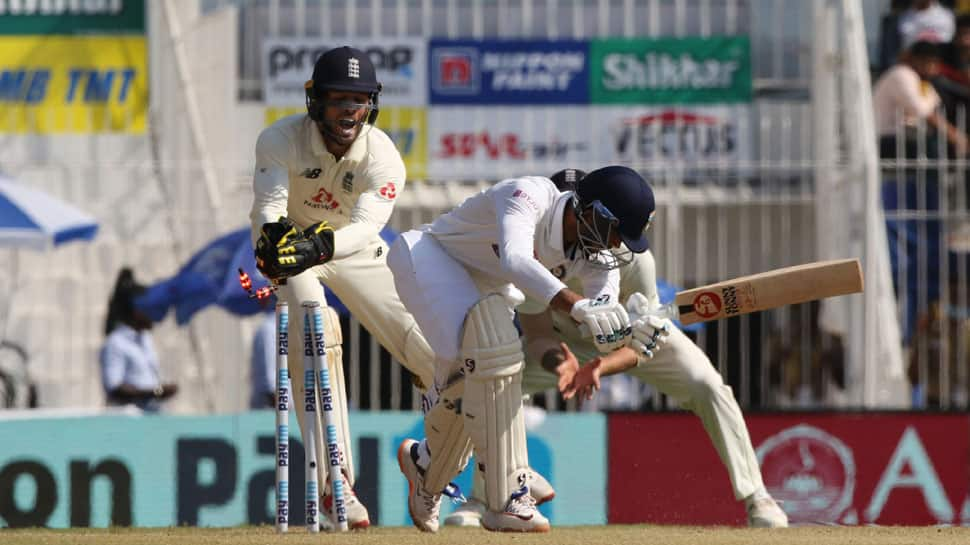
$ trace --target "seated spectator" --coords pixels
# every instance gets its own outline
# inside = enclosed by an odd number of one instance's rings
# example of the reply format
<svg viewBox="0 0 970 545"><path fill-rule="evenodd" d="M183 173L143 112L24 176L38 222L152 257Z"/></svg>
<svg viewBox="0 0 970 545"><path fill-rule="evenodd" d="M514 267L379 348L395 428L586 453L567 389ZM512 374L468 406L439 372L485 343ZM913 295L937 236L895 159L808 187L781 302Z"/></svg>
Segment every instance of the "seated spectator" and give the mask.
<svg viewBox="0 0 970 545"><path fill-rule="evenodd" d="M135 282L132 270L125 268L120 271L109 304L105 327L106 339L100 354L100 360L103 385L109 405L133 405L147 412L158 412L161 407L160 402L173 396L177 391L177 385L160 381L159 361L150 332L153 323L145 314L135 308L134 299L145 291L145 287Z"/></svg>
<svg viewBox="0 0 970 545"><path fill-rule="evenodd" d="M928 311L920 315L908 360L908 376L913 388L913 409L943 409L966 405L968 394L967 378L970 374L970 360L970 315L967 308L959 301L952 301L949 305L939 301L931 304ZM958 286L952 284L950 293L957 293Z"/></svg>
<svg viewBox="0 0 970 545"><path fill-rule="evenodd" d="M899 31L903 48L908 49L914 44L920 41L935 43L949 43L953 37L955 26L954 14L950 9L942 5L936 0L913 0L908 9L901 14L899 21Z"/></svg>
<svg viewBox="0 0 970 545"><path fill-rule="evenodd" d="M276 384L276 316L275 312L268 312L264 317L254 335L252 343L251 362L251 392L249 405L251 409L275 408Z"/></svg>

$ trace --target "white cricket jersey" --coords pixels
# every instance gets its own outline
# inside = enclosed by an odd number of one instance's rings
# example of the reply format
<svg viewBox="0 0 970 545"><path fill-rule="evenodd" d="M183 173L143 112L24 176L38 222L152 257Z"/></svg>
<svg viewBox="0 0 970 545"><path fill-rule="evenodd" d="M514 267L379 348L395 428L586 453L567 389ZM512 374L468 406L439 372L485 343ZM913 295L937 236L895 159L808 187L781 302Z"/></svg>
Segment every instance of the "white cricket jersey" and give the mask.
<svg viewBox="0 0 970 545"><path fill-rule="evenodd" d="M278 221L281 216L287 216L303 229L326 219L334 228L334 260L344 258L360 250L377 237L391 215L396 197L403 189L406 175L403 160L389 137L378 128L365 124L356 140L340 160L336 160L327 149L317 126L305 113L283 118L262 131L257 141L255 153L254 199L250 215L254 245L264 223Z"/></svg>
<svg viewBox="0 0 970 545"><path fill-rule="evenodd" d="M570 259L571 250L563 247L563 213L572 193L560 193L548 178L530 176L505 180L467 199L452 211L441 216L423 229L433 236L452 257L464 265L480 288L495 288L511 283L531 298L545 305L566 286L563 281L573 277L581 278L586 298L607 294L615 298L619 289L619 275L617 271L607 271L595 268L577 250L575 259Z"/></svg>

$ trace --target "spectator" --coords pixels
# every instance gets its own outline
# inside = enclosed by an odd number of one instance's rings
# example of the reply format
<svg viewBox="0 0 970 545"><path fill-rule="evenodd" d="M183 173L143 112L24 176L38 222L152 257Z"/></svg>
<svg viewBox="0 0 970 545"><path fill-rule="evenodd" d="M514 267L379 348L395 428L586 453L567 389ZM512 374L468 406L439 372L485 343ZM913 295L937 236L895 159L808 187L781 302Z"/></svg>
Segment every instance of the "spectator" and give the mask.
<svg viewBox="0 0 970 545"><path fill-rule="evenodd" d="M884 71L896 63L898 54L902 49L902 38L899 29L899 21L903 12L909 5L909 0L892 0L889 11L880 20L878 51L878 72Z"/></svg>
<svg viewBox="0 0 970 545"><path fill-rule="evenodd" d="M966 360L970 351L970 320L967 307L956 301L955 304L932 303L927 311L921 314L915 327L916 331L908 364L908 377L912 386L912 401L914 409L945 409L957 406L965 406L967 401L967 367L970 363ZM957 293L958 286L951 284L952 293Z"/></svg>
<svg viewBox="0 0 970 545"><path fill-rule="evenodd" d="M954 37L955 21L953 12L948 8L939 4L938 0L913 0L909 7L899 18L899 31L903 48L908 48L920 41L935 43L947 43Z"/></svg>
<svg viewBox="0 0 970 545"><path fill-rule="evenodd" d="M967 147L967 138L938 112L942 100L929 81L940 74L940 53L937 45L921 41L916 43L900 56L899 62L878 79L873 90L873 100L876 127L880 141L880 155L885 158L896 157L900 138L905 138L904 147L907 157L914 155L920 127L924 124L944 134L948 142L952 144L958 154L965 154ZM926 153L936 153L936 146L927 145ZM897 126L902 126L902 132L897 134Z"/></svg>
<svg viewBox="0 0 970 545"><path fill-rule="evenodd" d="M135 282L132 269L124 268L119 272L109 304L105 327L106 339L100 354L100 360L103 385L109 405L124 405L131 404L147 412L158 412L161 407L160 402L173 396L177 391L177 385L161 382L159 372L159 361L150 332L152 321L135 307L134 299L145 291L145 287Z"/></svg>
<svg viewBox="0 0 970 545"><path fill-rule="evenodd" d="M940 97L947 120L967 133L967 108L970 103L970 15L962 15L957 19L956 30L953 40L944 47L943 61L940 68L940 74L933 79L933 85Z"/></svg>
<svg viewBox="0 0 970 545"><path fill-rule="evenodd" d="M273 311L265 314L253 337L251 359L251 393L249 405L251 409L271 408L275 406L276 384L276 316Z"/></svg>
<svg viewBox="0 0 970 545"><path fill-rule="evenodd" d="M880 156L884 159L940 159L941 150L963 156L967 149L967 136L951 124L940 112L941 98L929 82L940 73L940 52L935 44L919 41L901 56L899 62L878 79L873 90L873 99L876 128L879 134ZM887 216L887 230L894 283L903 304L903 341L909 345L918 312L939 297L939 283L926 280L940 278L941 226L939 219L895 219L894 211L901 210L925 212L938 210L940 205L939 184L939 161L931 161L925 166L898 165L885 171L882 197ZM941 136L951 145L944 149L938 144Z"/></svg>
<svg viewBox="0 0 970 545"><path fill-rule="evenodd" d="M962 14L956 20L956 29L953 39L945 48L944 62L941 72L945 77L963 85L970 85L970 14Z"/></svg>

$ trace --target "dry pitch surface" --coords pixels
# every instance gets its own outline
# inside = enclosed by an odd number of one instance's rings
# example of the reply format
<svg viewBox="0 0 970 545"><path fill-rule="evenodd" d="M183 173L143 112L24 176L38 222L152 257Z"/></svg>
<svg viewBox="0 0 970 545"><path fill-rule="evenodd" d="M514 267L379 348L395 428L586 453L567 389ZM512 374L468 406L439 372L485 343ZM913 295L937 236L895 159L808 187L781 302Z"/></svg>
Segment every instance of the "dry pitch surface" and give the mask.
<svg viewBox="0 0 970 545"><path fill-rule="evenodd" d="M643 543L653 545L754 545L773 544L796 545L901 545L970 544L970 528L902 527L838 527L818 526L794 528L785 530L762 530L716 527L636 526L617 525L601 527L558 527L548 534L495 534L479 530L446 528L436 535L423 534L411 528L375 528L362 533L310 535L298 528L285 535L276 535L272 527L258 527L223 529L186 528L89 530L18 530L0 529L0 542L4 545L51 545L74 544L97 545L304 545L428 545L432 544L451 545L622 545Z"/></svg>

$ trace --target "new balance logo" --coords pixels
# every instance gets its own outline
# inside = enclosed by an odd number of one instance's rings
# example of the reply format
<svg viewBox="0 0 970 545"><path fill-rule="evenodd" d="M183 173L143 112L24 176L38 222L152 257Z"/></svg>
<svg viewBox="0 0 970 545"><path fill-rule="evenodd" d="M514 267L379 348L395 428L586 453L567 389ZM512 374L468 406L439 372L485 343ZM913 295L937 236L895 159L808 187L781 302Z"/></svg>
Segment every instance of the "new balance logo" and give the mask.
<svg viewBox="0 0 970 545"><path fill-rule="evenodd" d="M350 58L348 61L348 77L353 78L360 78L359 69L359 63L358 59L354 58Z"/></svg>
<svg viewBox="0 0 970 545"><path fill-rule="evenodd" d="M314 179L318 178L322 171L322 169L318 168L307 168L301 173L301 177L310 179Z"/></svg>

